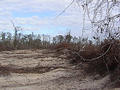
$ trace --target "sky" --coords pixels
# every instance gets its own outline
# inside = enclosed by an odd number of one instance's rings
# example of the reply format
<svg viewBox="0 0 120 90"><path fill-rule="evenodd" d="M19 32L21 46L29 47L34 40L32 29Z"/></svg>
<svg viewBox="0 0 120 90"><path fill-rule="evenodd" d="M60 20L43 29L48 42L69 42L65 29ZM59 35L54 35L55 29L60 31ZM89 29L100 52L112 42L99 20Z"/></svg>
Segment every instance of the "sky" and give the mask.
<svg viewBox="0 0 120 90"><path fill-rule="evenodd" d="M25 33L29 33L33 32L37 34L46 34L54 36L60 34L65 34L70 31L71 31L71 34L75 36L81 36L81 34L83 26L83 12L81 8L76 5L78 4L74 3L62 14L58 17L57 16L70 4L72 0L0 0L0 32L13 32L14 29L12 25L11 21L13 21L15 25L20 27L23 29L19 32ZM88 27L85 29L88 30L85 35L91 34L91 33ZM88 21L85 25L87 27L89 26Z"/></svg>

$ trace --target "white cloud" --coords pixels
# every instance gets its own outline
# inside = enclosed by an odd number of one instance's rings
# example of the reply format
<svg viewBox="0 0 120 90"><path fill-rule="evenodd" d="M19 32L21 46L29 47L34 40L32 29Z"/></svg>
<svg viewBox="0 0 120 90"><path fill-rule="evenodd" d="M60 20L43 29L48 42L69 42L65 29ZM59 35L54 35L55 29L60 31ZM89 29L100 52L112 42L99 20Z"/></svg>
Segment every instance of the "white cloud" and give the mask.
<svg viewBox="0 0 120 90"><path fill-rule="evenodd" d="M82 31L78 31L82 28L82 23L83 21L82 16L83 18L83 13L81 9L77 8L79 7L75 5L77 4L75 3L67 10L62 15L57 18L55 18L55 16L45 17L44 18L39 16L40 15L36 15L29 17L18 17L20 16L14 17L13 12L17 12L22 13L26 12L33 13L40 12L44 13L45 11L52 12L52 11L55 12L56 16L60 13L61 11L65 9L66 6L70 4L72 0L0 0L0 30L8 30L13 29L12 25L10 21L12 19L15 23L17 25L21 26L26 30L38 30L42 27L50 27L48 26L55 27L66 27L74 30L73 32L77 34ZM86 23L89 24L89 22Z"/></svg>
<svg viewBox="0 0 120 90"><path fill-rule="evenodd" d="M4 8L4 10L13 11L18 11L19 10L26 11L26 10L35 12L38 11L38 12L46 10L50 10L54 11L59 10L66 7L66 5L68 5L69 4L71 0L4 0L0 1L0 8Z"/></svg>

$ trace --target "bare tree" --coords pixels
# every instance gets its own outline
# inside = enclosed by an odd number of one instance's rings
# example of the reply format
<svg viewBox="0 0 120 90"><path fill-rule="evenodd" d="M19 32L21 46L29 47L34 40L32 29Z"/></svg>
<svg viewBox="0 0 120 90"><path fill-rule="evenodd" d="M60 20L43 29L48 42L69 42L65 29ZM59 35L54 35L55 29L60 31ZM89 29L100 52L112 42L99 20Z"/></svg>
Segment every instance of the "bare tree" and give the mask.
<svg viewBox="0 0 120 90"><path fill-rule="evenodd" d="M17 26L16 27L14 23L11 19L12 26L13 24L14 32L14 41L13 42L14 48L17 48L17 45L18 41L17 43L18 35L18 31L22 30L22 28Z"/></svg>
<svg viewBox="0 0 120 90"><path fill-rule="evenodd" d="M69 31L68 33L65 37L65 41L66 43L70 43L72 38L71 34L70 33Z"/></svg>
<svg viewBox="0 0 120 90"><path fill-rule="evenodd" d="M104 38L102 37L110 39L115 39L119 37L120 35L119 25L120 23L119 21L120 17L120 11L119 13L120 5L120 1L118 0L78 0L76 1L79 7L83 7L82 8L84 12L87 16L86 18L89 18L86 20L89 20L91 22L92 26L91 30L93 30L94 31L96 36L95 39L98 38L100 38L101 35L102 39Z"/></svg>

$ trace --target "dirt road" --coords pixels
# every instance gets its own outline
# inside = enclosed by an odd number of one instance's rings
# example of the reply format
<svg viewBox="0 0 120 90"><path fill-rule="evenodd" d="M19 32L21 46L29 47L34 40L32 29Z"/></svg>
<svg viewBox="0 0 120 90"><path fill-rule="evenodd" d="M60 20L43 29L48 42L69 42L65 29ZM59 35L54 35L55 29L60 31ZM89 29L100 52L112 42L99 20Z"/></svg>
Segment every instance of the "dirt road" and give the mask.
<svg viewBox="0 0 120 90"><path fill-rule="evenodd" d="M0 60L1 66L5 66L8 70L5 71L8 72L8 71L11 73L4 74L1 73L4 72L5 69L2 67L3 69L0 74L0 90L102 90L105 86L108 81L109 83L109 76L103 77L105 78L95 80L92 76L88 76L84 74L84 72L80 69L76 68L75 66L70 64L69 61L64 53L64 50L61 54L57 54L54 50L49 50L43 49L45 50L22 50L6 51L0 52ZM36 66L37 68L37 69L35 68ZM0 69L1 71L1 67ZM27 70L28 69L30 70ZM11 69L11 72L10 71Z"/></svg>

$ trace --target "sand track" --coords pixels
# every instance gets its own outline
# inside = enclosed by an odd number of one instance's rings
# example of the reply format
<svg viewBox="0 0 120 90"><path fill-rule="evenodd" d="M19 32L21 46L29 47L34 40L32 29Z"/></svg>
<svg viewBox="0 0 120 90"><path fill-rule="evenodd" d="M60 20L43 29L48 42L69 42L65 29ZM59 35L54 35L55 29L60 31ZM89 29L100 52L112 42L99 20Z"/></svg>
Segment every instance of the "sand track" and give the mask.
<svg viewBox="0 0 120 90"><path fill-rule="evenodd" d="M70 64L69 65L69 60L66 59L66 55L64 55L64 52L58 55L54 50L49 50L43 49L45 50L22 50L6 51L0 52L0 61L2 69L0 69L1 73L0 74L0 90L102 90L109 81L109 76L107 76L99 80L93 80L93 77L85 75L83 71L83 70L75 68L76 67ZM5 70L10 73L7 75L2 74ZM7 71L6 69L7 66Z"/></svg>

